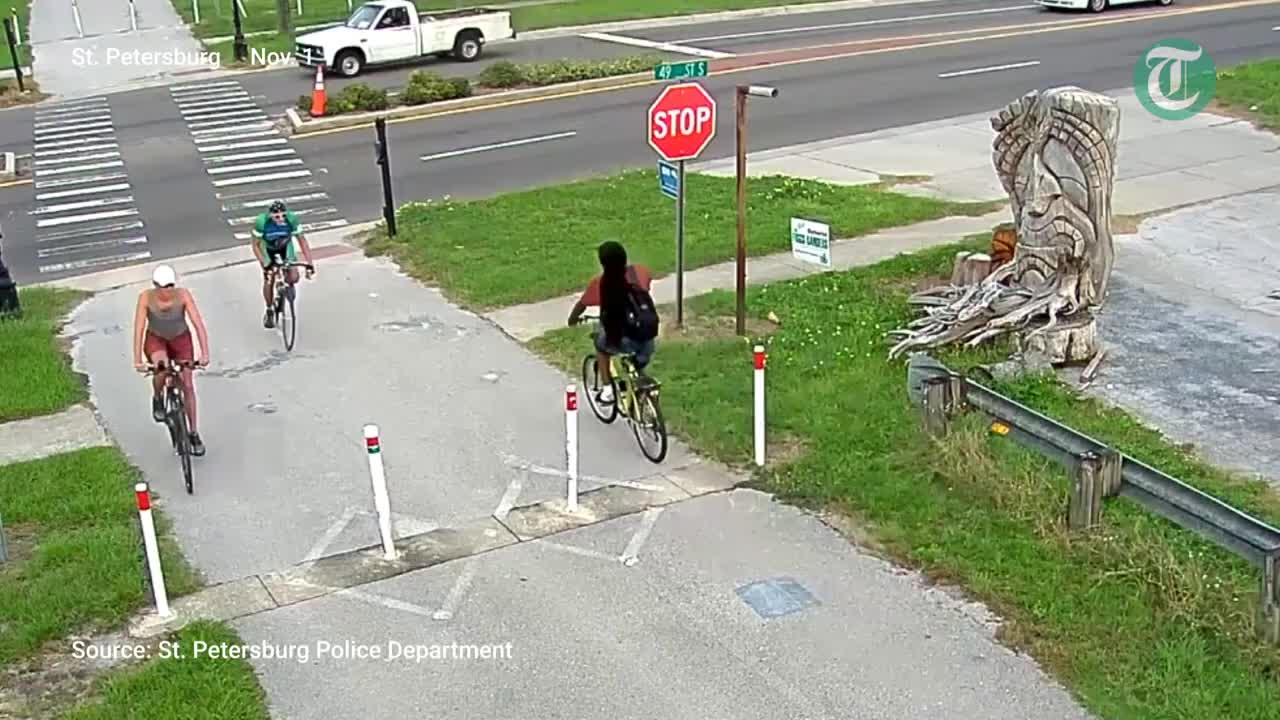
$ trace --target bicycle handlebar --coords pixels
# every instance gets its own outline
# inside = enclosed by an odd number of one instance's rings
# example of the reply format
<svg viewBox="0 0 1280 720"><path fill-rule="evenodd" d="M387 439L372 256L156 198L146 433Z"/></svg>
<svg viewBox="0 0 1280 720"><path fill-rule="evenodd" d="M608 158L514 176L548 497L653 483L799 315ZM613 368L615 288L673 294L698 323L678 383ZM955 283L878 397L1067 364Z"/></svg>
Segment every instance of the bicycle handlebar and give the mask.
<svg viewBox="0 0 1280 720"><path fill-rule="evenodd" d="M279 268L302 267L310 269L314 269L313 264L309 263L289 261L283 262L272 262L270 267Z"/></svg>
<svg viewBox="0 0 1280 720"><path fill-rule="evenodd" d="M193 361L181 360L170 360L165 362L165 371L172 368L198 370L204 369L204 367ZM161 371L160 367L153 363L147 363L143 375L153 375Z"/></svg>

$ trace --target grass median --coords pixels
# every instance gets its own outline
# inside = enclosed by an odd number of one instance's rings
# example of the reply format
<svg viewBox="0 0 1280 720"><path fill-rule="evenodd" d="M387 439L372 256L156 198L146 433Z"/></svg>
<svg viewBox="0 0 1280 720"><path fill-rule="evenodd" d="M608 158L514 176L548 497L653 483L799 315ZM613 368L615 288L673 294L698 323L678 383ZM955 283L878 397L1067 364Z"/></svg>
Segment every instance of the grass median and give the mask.
<svg viewBox="0 0 1280 720"><path fill-rule="evenodd" d="M1220 71L1216 84L1215 99L1218 104L1232 111L1246 114L1263 126L1274 131L1280 131L1280 57L1243 64Z"/></svg>
<svg viewBox="0 0 1280 720"><path fill-rule="evenodd" d="M924 434L920 417L907 401L905 362L888 362L883 334L911 319L904 300L913 288L946 281L955 251L978 246L973 238L964 245L938 248L849 272L825 274L749 289L750 331L769 346L768 408L771 465L758 479L765 488L801 504L836 510L854 519L868 543L929 575L964 587L1004 617L1003 642L1030 653L1074 691L1080 702L1102 718L1155 720L1208 717L1256 720L1275 717L1280 688L1274 675L1280 653L1253 640L1251 624L1260 575L1247 564L1123 499L1109 500L1098 531L1074 536L1061 529L1069 485L1063 469L987 431L975 416L966 417L946 440L936 444ZM749 465L752 452L750 345L734 334L734 298L731 292L718 291L688 300L686 330L665 329L651 371L662 380L668 427L697 450L739 467ZM1280 504L1262 483L1246 483L1211 468L1123 413L1077 397L1049 375L998 384L997 389L1258 516L1280 521ZM562 329L531 342L531 347L574 376L587 349L581 329ZM996 359L1001 348L939 354L956 370Z"/></svg>
<svg viewBox="0 0 1280 720"><path fill-rule="evenodd" d="M69 358L62 352L58 337L64 317L85 295L74 291L40 288L20 289L19 296L23 311L22 318L0 320L0 348L5 349L4 372L0 373L0 422L58 412L86 399L87 393L84 384L72 369Z"/></svg>
<svg viewBox="0 0 1280 720"><path fill-rule="evenodd" d="M674 201L661 196L655 171L643 170L464 202L409 203L397 213L397 237L375 236L365 248L371 254L391 253L406 271L424 281L439 285L452 299L476 309L489 309L551 298L579 290L600 270L594 249L605 238L623 241L633 262L645 264L658 276L675 270ZM981 215L997 207L991 203L956 203L892 192L883 186L843 186L778 176L749 179L748 188L748 252L753 256L789 250L790 217L797 216L828 222L834 237L852 238L886 228L955 215ZM692 269L732 259L736 248L735 180L730 178L688 172L686 182L685 268Z"/></svg>

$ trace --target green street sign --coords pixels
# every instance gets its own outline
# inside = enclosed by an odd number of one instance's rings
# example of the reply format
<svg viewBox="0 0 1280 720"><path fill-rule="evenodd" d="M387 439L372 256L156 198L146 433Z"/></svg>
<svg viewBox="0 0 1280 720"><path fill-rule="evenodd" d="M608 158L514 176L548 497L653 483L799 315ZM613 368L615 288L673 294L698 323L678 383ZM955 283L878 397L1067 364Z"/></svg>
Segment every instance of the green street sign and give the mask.
<svg viewBox="0 0 1280 720"><path fill-rule="evenodd" d="M669 80L705 77L709 75L709 62L704 60L679 63L665 63L654 66L654 80Z"/></svg>

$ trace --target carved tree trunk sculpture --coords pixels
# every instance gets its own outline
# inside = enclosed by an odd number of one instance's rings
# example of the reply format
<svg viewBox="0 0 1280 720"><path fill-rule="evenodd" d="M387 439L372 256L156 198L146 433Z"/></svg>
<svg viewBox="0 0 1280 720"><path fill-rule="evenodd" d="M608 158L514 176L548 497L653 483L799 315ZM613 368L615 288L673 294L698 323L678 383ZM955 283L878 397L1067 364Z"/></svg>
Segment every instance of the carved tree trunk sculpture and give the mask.
<svg viewBox="0 0 1280 720"><path fill-rule="evenodd" d="M974 345L1006 333L1019 332L1024 348L1041 350L1055 363L1085 361L1097 350L1095 311L1105 298L1115 256L1111 232L1111 202L1119 128L1119 107L1114 99L1072 86L1028 93L999 112L990 122L998 134L993 144L993 162L1003 185L1010 196L1017 238L1012 261L1002 264L979 282L959 282L913 295L910 303L925 308L925 316L892 334L902 339L890 350L890 358L911 350L922 350L956 342Z"/></svg>

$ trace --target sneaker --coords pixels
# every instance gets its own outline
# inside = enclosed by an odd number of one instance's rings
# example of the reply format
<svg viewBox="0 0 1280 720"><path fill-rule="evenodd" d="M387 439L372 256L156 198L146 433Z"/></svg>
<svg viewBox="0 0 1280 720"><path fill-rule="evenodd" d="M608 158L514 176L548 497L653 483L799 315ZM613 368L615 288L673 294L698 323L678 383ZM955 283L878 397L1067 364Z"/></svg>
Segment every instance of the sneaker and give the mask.
<svg viewBox="0 0 1280 720"><path fill-rule="evenodd" d="M157 395L153 395L152 408L153 419L157 422L164 422L166 418L166 415L163 397Z"/></svg>
<svg viewBox="0 0 1280 720"><path fill-rule="evenodd" d="M272 308L267 308L264 315L263 324L264 328L269 329L274 328L274 312Z"/></svg>
<svg viewBox="0 0 1280 720"><path fill-rule="evenodd" d="M609 404L613 403L615 399L612 384L601 387L597 395L597 400L603 404Z"/></svg>
<svg viewBox="0 0 1280 720"><path fill-rule="evenodd" d="M189 436L189 440L192 456L203 456L205 453L205 447L200 436L196 433L191 433Z"/></svg>

